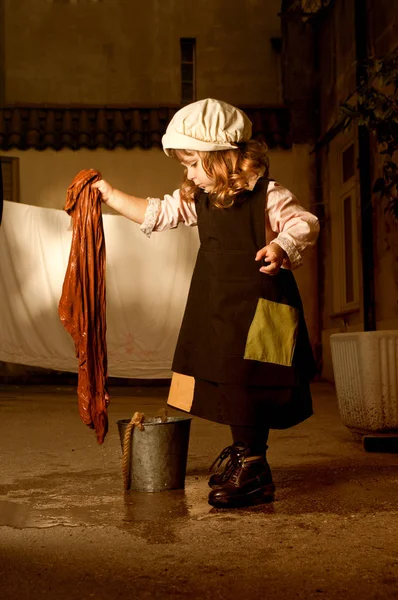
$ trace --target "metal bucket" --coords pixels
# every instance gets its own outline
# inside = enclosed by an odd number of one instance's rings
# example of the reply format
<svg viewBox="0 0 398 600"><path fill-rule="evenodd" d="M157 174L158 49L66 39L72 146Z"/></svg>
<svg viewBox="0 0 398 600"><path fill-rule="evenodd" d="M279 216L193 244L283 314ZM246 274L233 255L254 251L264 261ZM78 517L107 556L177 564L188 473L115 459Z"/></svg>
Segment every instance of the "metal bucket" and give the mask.
<svg viewBox="0 0 398 600"><path fill-rule="evenodd" d="M130 459L130 489L135 491L154 492L184 488L188 452L191 418L168 417L166 422L162 422L161 417L145 418L143 432L137 426L133 430L131 438ZM122 450L123 452L124 434L131 419L123 419L117 421Z"/></svg>

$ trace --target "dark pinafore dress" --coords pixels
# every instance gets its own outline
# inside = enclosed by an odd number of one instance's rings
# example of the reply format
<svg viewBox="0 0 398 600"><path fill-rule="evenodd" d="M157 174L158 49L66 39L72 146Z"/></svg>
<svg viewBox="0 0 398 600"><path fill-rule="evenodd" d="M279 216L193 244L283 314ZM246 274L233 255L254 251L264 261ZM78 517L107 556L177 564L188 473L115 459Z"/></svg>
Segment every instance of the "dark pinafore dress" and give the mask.
<svg viewBox="0 0 398 600"><path fill-rule="evenodd" d="M315 373L315 365L304 318L302 304L293 273L282 268L277 275L272 276L259 272L260 263L255 261L256 252L266 245L265 232L265 210L269 179L260 178L252 191L248 191L242 200L225 209L213 207L206 192L200 193L196 201L200 246L172 366L173 376L168 402L172 406L203 418L231 425L267 427L281 429L297 424L312 415L312 404L309 382Z"/></svg>

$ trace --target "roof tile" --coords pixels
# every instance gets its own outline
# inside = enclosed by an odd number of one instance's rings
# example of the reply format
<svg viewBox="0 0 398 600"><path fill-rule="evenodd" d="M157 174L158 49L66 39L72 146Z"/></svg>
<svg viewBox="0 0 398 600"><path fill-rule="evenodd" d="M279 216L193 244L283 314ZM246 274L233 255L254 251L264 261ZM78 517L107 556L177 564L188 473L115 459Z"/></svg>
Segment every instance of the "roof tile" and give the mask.
<svg viewBox="0 0 398 600"><path fill-rule="evenodd" d="M126 148L140 147L144 149L161 146L161 139L169 122L179 107L135 107L123 106L119 107L95 106L17 106L0 107L0 150L8 150L14 148L25 150L31 148L42 150L49 147L58 150L65 147L76 150L80 148L103 148L112 149L118 146ZM269 146L287 148L291 147L290 128L290 118L288 109L284 107L242 107L253 123L253 137L266 141Z"/></svg>

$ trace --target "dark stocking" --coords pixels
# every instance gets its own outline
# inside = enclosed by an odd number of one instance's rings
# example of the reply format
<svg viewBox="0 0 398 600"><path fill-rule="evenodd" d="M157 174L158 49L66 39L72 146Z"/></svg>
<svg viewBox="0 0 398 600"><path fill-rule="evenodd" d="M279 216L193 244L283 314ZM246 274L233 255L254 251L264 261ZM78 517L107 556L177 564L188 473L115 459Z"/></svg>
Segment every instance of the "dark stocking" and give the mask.
<svg viewBox="0 0 398 600"><path fill-rule="evenodd" d="M250 449L250 454L253 456L264 456L268 447L267 442L269 433L269 429L264 427L230 426L233 439L233 442L244 442Z"/></svg>

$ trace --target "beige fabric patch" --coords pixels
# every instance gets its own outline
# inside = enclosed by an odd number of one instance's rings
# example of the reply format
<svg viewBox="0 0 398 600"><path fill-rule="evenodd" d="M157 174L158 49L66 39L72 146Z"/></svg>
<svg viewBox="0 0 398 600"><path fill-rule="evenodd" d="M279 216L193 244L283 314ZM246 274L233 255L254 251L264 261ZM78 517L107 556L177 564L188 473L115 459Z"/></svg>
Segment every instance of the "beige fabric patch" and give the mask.
<svg viewBox="0 0 398 600"><path fill-rule="evenodd" d="M298 332L299 310L288 305L274 302L261 298L259 298L255 314L249 330L245 350L244 358L264 362L277 364L285 366L291 366Z"/></svg>
<svg viewBox="0 0 398 600"><path fill-rule="evenodd" d="M171 406L185 411L190 412L192 406L194 393L195 383L194 377L188 376L178 373L173 373L167 404Z"/></svg>

